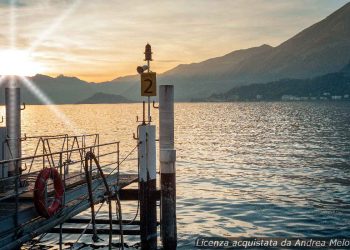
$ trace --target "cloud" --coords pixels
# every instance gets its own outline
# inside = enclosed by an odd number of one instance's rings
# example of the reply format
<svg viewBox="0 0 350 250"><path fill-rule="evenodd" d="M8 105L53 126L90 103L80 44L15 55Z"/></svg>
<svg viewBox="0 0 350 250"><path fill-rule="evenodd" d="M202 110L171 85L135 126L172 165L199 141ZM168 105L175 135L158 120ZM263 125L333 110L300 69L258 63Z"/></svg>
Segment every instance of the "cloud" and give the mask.
<svg viewBox="0 0 350 250"><path fill-rule="evenodd" d="M18 7L37 6L51 6L65 5L70 4L76 0L0 0L0 7L3 6L13 6Z"/></svg>
<svg viewBox="0 0 350 250"><path fill-rule="evenodd" d="M181 60L157 60L158 62L167 63L181 63Z"/></svg>
<svg viewBox="0 0 350 250"><path fill-rule="evenodd" d="M0 0L0 7L3 6L8 6L23 7L27 5L24 1L25 0Z"/></svg>
<svg viewBox="0 0 350 250"><path fill-rule="evenodd" d="M342 0L335 1L323 0L218 0L182 0L172 1L156 0L150 1L132 0L128 1L118 0L99 1L93 0L83 0L81 5L69 15L46 37L38 45L35 57L51 69L50 73L66 74L66 71L87 76L96 70L103 79L130 74L134 73L136 66L143 63L143 52L145 43L150 42L154 51L154 61L151 66L159 72L164 71L176 66L180 63L191 63L226 54L234 50L260 45L265 43L276 46L305 28L322 19L348 1ZM16 2L26 4L17 9L17 47L26 48L45 32L58 16L72 6L77 0L31 0L21 1ZM0 30L1 47L10 33L6 28ZM10 23L9 18L1 18L0 27L8 27ZM7 7L10 0L0 0L2 11Z"/></svg>

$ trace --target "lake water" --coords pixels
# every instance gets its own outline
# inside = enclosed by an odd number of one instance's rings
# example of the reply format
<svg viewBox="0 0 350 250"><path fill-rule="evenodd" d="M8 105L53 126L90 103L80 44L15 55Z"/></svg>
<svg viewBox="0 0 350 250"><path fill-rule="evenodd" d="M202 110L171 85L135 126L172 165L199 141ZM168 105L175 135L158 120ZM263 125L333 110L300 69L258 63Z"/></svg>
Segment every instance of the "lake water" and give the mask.
<svg viewBox="0 0 350 250"><path fill-rule="evenodd" d="M176 103L176 115L175 134L177 154L177 194L178 244L180 249L192 249L197 236L308 237L350 236L350 103L296 103ZM122 158L136 145L131 135L136 131L135 115L141 117L142 107L138 104L118 104L116 105L82 105L42 106L28 106L23 113L23 132L28 135L74 133L78 132L99 133L102 141L121 140ZM79 131L57 117L50 109L60 109L77 127ZM131 219L136 208L136 204L125 204L126 219ZM56 236L47 236L46 240L48 244L55 245ZM158 118L157 110L153 110L153 118L157 124ZM136 165L130 165L124 169L136 171ZM74 241L74 236L66 236L64 241Z"/></svg>

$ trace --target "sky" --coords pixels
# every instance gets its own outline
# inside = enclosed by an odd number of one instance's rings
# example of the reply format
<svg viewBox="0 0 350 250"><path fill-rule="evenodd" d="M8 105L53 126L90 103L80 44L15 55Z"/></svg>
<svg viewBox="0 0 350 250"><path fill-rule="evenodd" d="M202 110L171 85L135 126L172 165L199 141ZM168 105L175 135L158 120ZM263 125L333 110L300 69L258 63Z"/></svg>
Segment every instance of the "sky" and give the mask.
<svg viewBox="0 0 350 250"><path fill-rule="evenodd" d="M99 82L111 80L122 76L136 74L136 67L143 64L145 43L152 44L154 61L151 65L153 72L162 73L178 65L202 61L214 57L221 56L235 50L266 44L277 46L302 30L326 17L349 1L341 0L178 0L174 1L164 0L140 1L128 0L0 0L0 55L3 50L14 49L27 51L32 61L39 65L37 73L55 76L62 74L69 76L75 76L87 81Z"/></svg>

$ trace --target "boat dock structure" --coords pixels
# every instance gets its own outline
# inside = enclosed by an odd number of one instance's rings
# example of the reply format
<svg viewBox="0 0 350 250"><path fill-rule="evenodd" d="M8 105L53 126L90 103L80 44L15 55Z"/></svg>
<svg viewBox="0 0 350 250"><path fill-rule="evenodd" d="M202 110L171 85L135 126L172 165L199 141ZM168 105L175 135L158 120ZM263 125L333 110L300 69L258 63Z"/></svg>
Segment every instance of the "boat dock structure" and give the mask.
<svg viewBox="0 0 350 250"><path fill-rule="evenodd" d="M100 143L100 134L70 135L66 134L37 136L21 135L21 113L25 108L21 101L21 88L13 81L5 86L5 102L6 110L5 121L0 128L0 150L1 154L0 165L0 250L20 249L24 244L31 249L47 234L57 234L57 245L59 249L68 249L64 241L65 234L76 235L76 243L84 235L91 236L92 242L98 242L103 234L108 249L124 249L127 245L127 236L139 237L138 249L176 249L177 243L176 214L176 173L175 169L176 155L174 144L174 87L170 85L160 85L158 90L159 94L159 105L151 104L151 97L157 96L156 74L150 71L150 62L152 58L151 46L147 44L145 52L146 65L138 68L141 77L141 95L146 98L143 104L143 118L137 123L137 132L134 136L136 146L129 152L124 152L125 158L120 157L122 149L119 141ZM136 217L132 220L123 219L123 201L134 201L138 204ZM156 134L156 126L152 124L151 108L159 108L159 135ZM138 156L132 162L133 174L128 173L123 167L133 153ZM104 204L106 217L96 216ZM30 142L33 153L29 153L22 149ZM71 249L81 249L72 243Z"/></svg>

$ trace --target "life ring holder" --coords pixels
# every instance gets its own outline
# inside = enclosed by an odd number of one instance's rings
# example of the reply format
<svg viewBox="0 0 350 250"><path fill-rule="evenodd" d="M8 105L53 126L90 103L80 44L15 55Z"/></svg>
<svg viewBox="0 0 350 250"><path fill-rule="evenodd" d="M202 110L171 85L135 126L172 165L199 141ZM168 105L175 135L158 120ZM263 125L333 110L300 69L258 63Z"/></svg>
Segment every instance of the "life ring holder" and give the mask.
<svg viewBox="0 0 350 250"><path fill-rule="evenodd" d="M34 203L37 213L42 216L46 218L50 218L51 217L61 210L63 206L64 186L60 175L56 168L43 168L39 173L36 180L34 190ZM54 199L51 203L46 206L47 202L46 201L46 193L45 195L46 190L47 182L50 178L53 182L55 194Z"/></svg>

